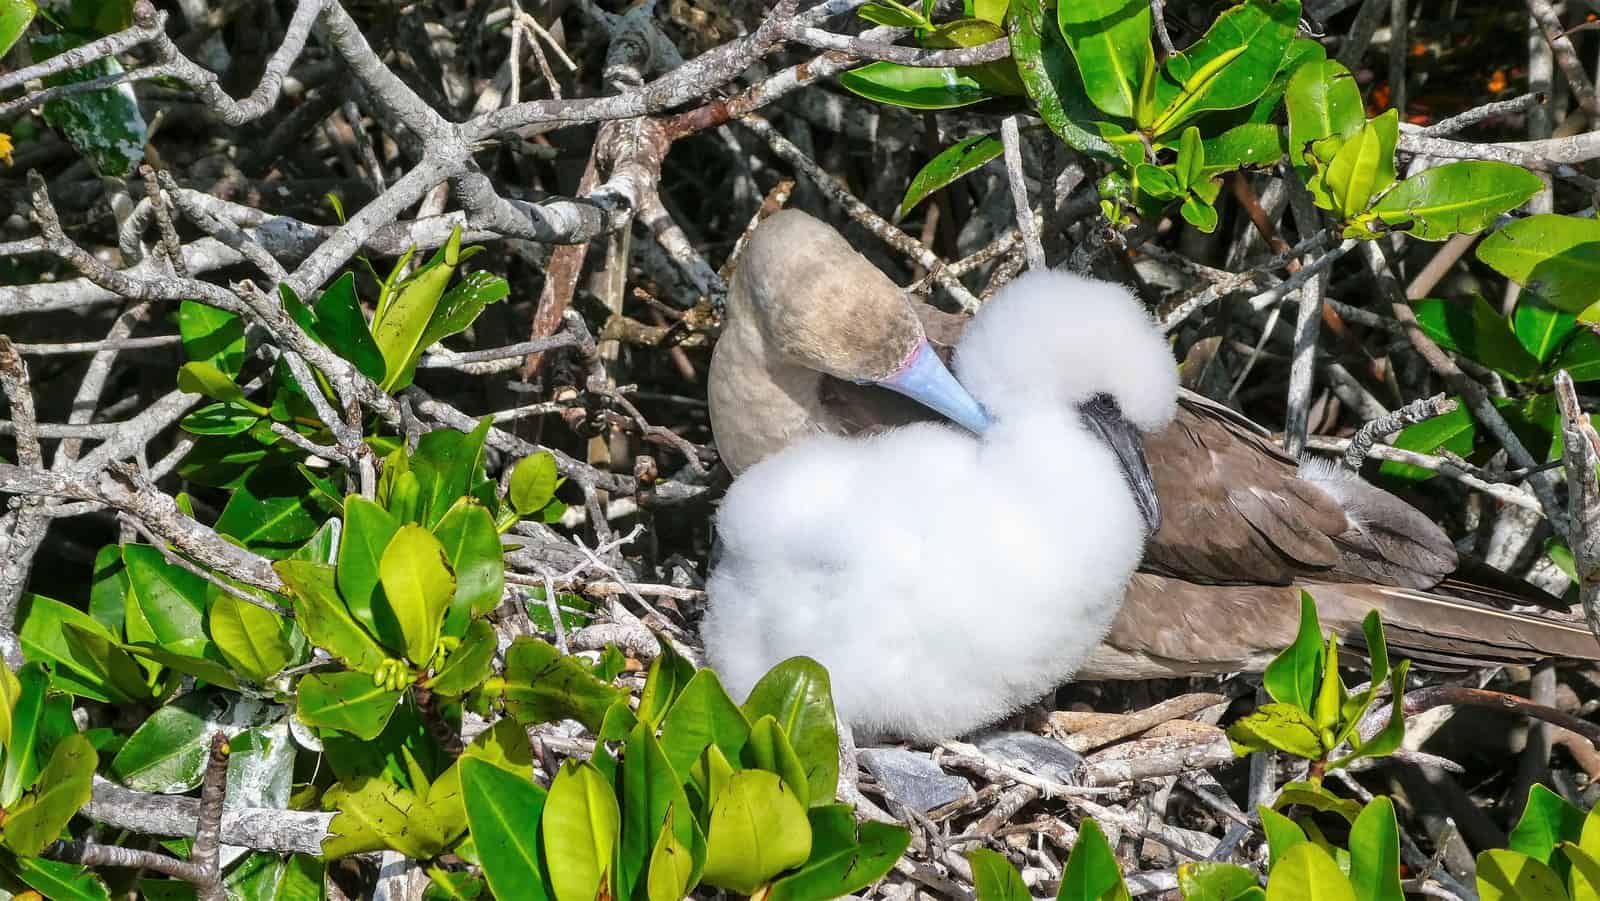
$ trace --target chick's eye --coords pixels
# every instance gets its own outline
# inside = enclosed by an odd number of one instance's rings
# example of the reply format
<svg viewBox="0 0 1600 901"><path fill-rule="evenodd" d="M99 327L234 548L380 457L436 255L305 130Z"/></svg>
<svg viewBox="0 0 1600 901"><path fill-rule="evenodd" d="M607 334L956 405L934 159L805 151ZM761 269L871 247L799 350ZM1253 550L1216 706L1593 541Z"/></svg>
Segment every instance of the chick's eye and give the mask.
<svg viewBox="0 0 1600 901"><path fill-rule="evenodd" d="M1094 396L1091 402L1097 411L1104 414L1112 416L1120 415L1120 408L1116 401L1111 395L1105 393L1101 393Z"/></svg>

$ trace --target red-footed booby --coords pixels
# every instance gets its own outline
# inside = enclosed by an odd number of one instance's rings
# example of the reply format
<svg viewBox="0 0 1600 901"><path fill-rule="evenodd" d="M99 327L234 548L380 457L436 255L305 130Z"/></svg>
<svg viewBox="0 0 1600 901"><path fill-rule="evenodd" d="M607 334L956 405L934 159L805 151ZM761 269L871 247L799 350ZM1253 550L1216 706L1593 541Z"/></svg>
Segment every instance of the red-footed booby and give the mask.
<svg viewBox="0 0 1600 901"><path fill-rule="evenodd" d="M981 703L962 698L963 718L919 712L896 722L881 709L860 720L875 731L926 738L989 722L1061 681L1257 671L1295 637L1301 588L1315 596L1324 625L1359 643L1361 620L1371 608L1382 612L1393 653L1447 668L1564 657L1600 658L1600 646L1583 626L1499 607L1545 596L1509 577L1462 579L1456 551L1442 529L1395 496L1322 461L1300 462L1279 451L1265 431L1234 411L1176 387L1175 363L1163 341L1159 366L1146 359L1150 330L1109 328L1102 310L1142 311L1126 288L1063 273L1029 273L1006 287L973 321L916 304L831 228L804 213L784 210L756 228L731 286L724 332L714 351L708 387L713 430L722 459L737 476L717 522L725 553L713 571L705 633L712 662L741 671L803 652L824 660L829 642L855 642L844 671L879 709L901 704L874 675L884 658L940 647L923 636L924 609L874 592L817 598L816 592L842 583L839 560L814 553L830 541L859 543L850 566L888 568L873 525L901 519L960 533L969 558L998 553L1011 541L1044 547L937 601L947 626L965 613L971 644L961 654L963 673L990 663L989 686L1015 680L1014 694L975 723ZM1077 444L1014 448L1016 471L977 482L1020 503L1049 496L1055 517L1034 522L998 514L937 474L952 444L1000 459L990 442L1010 447L1022 438L1007 421L1052 405ZM1078 579L1093 575L1096 591L1121 578L1124 558L1107 551L1100 571L1049 569L1076 542L1128 543L1123 523L1109 515L1103 535L1096 528L1121 497L1139 511L1143 557L1106 632L1100 622L1108 601L1097 595L1087 604ZM917 702L933 711L936 691L960 697L947 659L930 657L901 678L931 680ZM1006 642L1050 635L1065 625L1072 634L1048 664ZM1051 579L1055 605L1004 607L1015 583L1033 589L1039 577ZM1142 409L1140 398L1177 393L1176 415L1168 425ZM836 511L783 538L790 515L811 505ZM760 464L772 457L788 481L784 491L764 486ZM810 611L830 611L829 631L806 632ZM933 579L971 560L925 560ZM957 382L937 352L953 348ZM858 456L892 459L892 465L851 464ZM783 541L787 568L758 569L777 558ZM917 426L940 416L961 426ZM1072 474L1079 454L1095 468ZM829 487L842 470L848 494ZM1026 522L1039 533L1026 537L1012 526Z"/></svg>

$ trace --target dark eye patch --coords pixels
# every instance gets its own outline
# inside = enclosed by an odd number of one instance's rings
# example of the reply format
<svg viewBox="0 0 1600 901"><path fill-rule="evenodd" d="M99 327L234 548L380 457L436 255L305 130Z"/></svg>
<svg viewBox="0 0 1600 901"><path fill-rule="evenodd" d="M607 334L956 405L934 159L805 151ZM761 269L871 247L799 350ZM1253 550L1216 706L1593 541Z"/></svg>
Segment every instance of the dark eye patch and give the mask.
<svg viewBox="0 0 1600 901"><path fill-rule="evenodd" d="M1098 412L1111 416L1120 416L1120 408L1117 402L1110 394L1104 393L1098 393L1089 401Z"/></svg>

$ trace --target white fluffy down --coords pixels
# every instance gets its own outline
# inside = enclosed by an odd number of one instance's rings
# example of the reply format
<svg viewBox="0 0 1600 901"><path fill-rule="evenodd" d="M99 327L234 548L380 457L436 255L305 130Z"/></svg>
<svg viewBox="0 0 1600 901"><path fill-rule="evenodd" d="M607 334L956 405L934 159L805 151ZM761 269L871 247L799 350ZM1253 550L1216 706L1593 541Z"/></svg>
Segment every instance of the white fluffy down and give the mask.
<svg viewBox="0 0 1600 901"><path fill-rule="evenodd" d="M980 439L953 427L924 423L868 437L816 436L797 443L745 472L727 494L717 518L724 553L707 586L710 606L702 628L710 661L736 696L742 697L768 669L790 656L809 655L829 668L837 707L859 737L952 738L989 724L1065 681L1108 631L1144 547L1142 520L1113 455L1084 425L1069 399L1079 391L1113 392L1130 418L1161 424L1175 402L1175 382L1157 379L1130 393L1117 383L1078 377L1088 347L1096 372L1119 360L1124 379L1158 349L1164 369L1173 368L1162 339L1129 294L1075 278L1050 280L1050 291L1008 288L981 312L958 350L964 378L997 415L995 425ZM1095 288L1083 312L1094 321L1095 341L1058 334L1087 326L1057 308L1075 309L1079 297L1059 294L1056 285Z"/></svg>
<svg viewBox="0 0 1600 901"><path fill-rule="evenodd" d="M1065 272L1036 270L1009 282L981 309L962 336L955 355L955 373L971 394L993 413L1004 417L1009 411L1051 401L1074 405L1102 392L1115 396L1126 419L1145 432L1168 425L1176 412L1178 373L1168 341L1126 287Z"/></svg>

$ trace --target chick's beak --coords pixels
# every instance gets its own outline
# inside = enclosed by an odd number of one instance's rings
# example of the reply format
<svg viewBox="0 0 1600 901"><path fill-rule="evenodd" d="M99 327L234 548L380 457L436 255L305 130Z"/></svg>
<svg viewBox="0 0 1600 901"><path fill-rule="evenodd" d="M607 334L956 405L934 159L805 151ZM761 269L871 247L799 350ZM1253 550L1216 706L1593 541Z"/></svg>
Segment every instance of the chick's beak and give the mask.
<svg viewBox="0 0 1600 901"><path fill-rule="evenodd" d="M983 434L991 424L988 414L947 369L929 342L923 338L898 370L886 378L872 383L904 395L942 414L957 424L978 435Z"/></svg>
<svg viewBox="0 0 1600 901"><path fill-rule="evenodd" d="M1161 528L1161 513L1155 482L1146 458L1138 430L1119 414L1102 409L1093 404L1082 404L1079 409L1085 421L1112 451L1133 494L1150 535L1154 535Z"/></svg>

